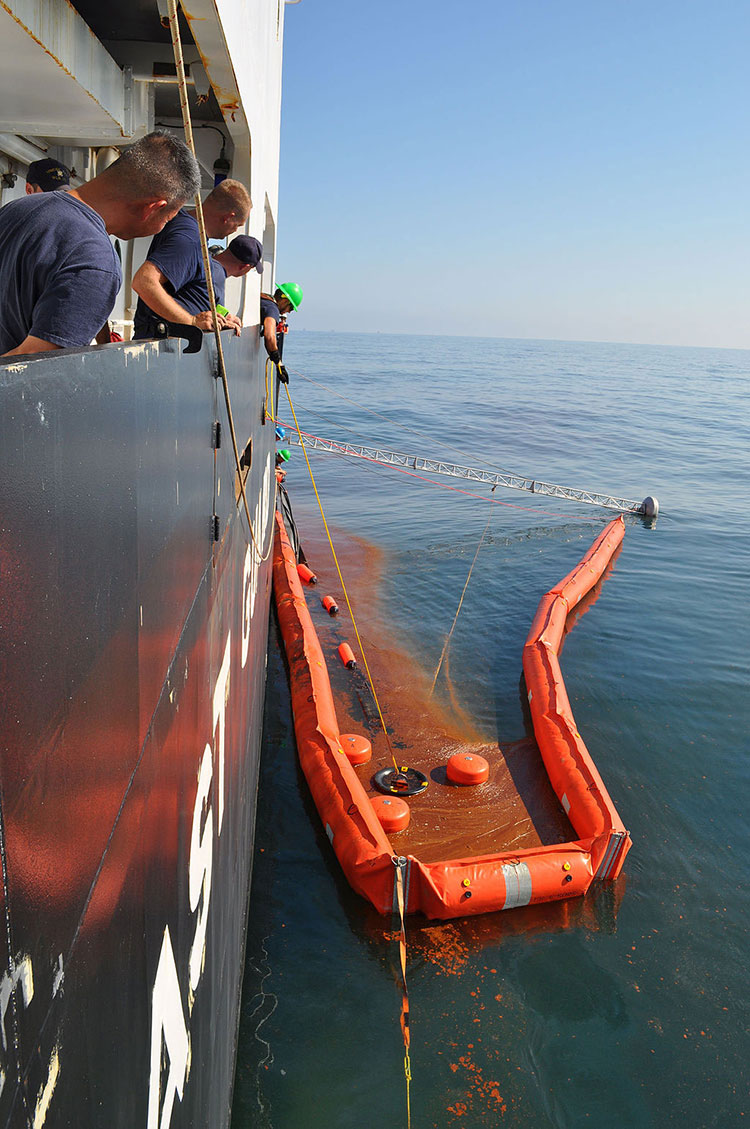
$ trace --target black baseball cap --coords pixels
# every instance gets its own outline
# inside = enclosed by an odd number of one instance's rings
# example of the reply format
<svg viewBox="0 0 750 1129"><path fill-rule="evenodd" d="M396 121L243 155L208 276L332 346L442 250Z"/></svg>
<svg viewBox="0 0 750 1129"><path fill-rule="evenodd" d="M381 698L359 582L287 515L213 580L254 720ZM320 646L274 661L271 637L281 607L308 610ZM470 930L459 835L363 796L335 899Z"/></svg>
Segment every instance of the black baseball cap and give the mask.
<svg viewBox="0 0 750 1129"><path fill-rule="evenodd" d="M70 173L67 167L57 160L50 158L44 158L33 162L29 166L26 178L27 183L37 185L45 192L59 189L69 184L70 178Z"/></svg>
<svg viewBox="0 0 750 1129"><path fill-rule="evenodd" d="M245 235L239 235L228 244L227 249L233 256L241 262L250 265L262 274L263 270L263 249L261 244L256 238Z"/></svg>

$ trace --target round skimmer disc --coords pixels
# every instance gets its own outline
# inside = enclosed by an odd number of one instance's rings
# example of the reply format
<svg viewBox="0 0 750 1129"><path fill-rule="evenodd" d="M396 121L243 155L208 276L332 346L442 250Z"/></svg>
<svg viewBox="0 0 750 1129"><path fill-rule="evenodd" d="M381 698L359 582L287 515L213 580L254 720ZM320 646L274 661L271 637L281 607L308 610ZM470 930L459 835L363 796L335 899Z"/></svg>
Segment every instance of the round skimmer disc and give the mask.
<svg viewBox="0 0 750 1129"><path fill-rule="evenodd" d="M374 775L372 779L373 786L379 791L385 794L392 795L410 796L417 795L424 791L428 785L428 780L424 774L407 766L401 766L397 768L388 768L381 770Z"/></svg>

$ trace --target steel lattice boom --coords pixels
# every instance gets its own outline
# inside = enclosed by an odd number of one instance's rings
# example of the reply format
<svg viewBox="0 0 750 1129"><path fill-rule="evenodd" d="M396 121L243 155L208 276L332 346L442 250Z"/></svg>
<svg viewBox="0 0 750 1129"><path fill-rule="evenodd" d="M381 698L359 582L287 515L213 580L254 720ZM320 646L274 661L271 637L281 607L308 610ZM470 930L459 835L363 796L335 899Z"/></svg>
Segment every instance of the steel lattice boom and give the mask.
<svg viewBox="0 0 750 1129"><path fill-rule="evenodd" d="M486 484L585 503L621 512L632 513L651 518L658 515L658 501L650 496L638 502L608 494L563 486L515 474L462 466L454 463L391 451L381 447L373 447L336 441L288 429L285 441L302 446L300 434L306 448L418 471L423 471Z"/></svg>

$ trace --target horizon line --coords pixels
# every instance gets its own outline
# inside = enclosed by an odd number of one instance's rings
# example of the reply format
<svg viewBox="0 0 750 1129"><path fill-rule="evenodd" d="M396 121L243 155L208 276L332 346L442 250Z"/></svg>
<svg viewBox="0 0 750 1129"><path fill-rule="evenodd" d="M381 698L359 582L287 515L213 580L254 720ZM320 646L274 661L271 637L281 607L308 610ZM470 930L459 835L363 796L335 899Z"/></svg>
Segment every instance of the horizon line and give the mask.
<svg viewBox="0 0 750 1129"><path fill-rule="evenodd" d="M750 352L750 346L716 345L694 345L684 344L624 341L595 339L569 338L515 337L499 335L471 335L452 333L437 333L370 330L316 329L305 327L294 327L296 332L349 335L422 337L470 340L544 342L563 344L591 344L632 346L638 348L694 349Z"/></svg>

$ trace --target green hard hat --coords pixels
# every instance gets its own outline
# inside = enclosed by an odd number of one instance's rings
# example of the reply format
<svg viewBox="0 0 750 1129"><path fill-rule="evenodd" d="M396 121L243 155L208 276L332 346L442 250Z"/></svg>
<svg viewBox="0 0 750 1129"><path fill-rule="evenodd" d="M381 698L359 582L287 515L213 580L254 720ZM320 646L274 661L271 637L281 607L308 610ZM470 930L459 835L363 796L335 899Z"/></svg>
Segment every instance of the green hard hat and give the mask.
<svg viewBox="0 0 750 1129"><path fill-rule="evenodd" d="M303 293L301 286L295 283L284 283L277 286L277 291L281 291L288 299L291 303L295 311L297 310L302 301Z"/></svg>

